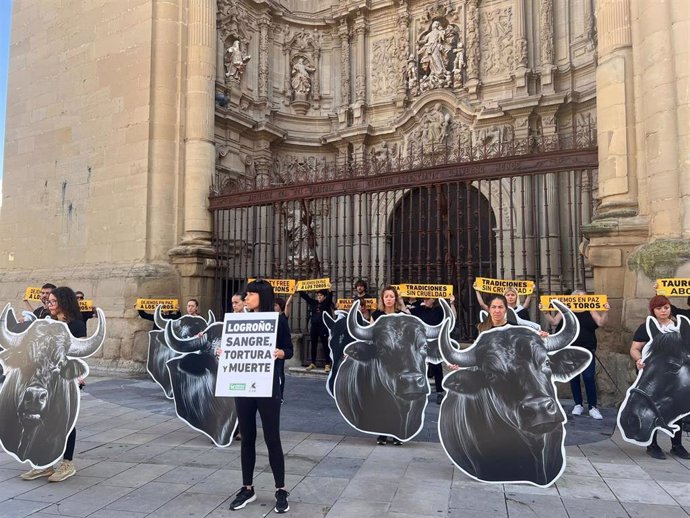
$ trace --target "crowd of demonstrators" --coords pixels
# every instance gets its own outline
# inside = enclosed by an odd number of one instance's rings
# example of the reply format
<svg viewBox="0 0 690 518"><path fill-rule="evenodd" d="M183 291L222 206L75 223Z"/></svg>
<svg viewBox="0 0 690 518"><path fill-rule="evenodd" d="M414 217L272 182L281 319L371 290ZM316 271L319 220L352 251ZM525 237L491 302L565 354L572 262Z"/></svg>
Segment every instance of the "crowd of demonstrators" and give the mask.
<svg viewBox="0 0 690 518"><path fill-rule="evenodd" d="M677 331L676 320L672 313L671 304L670 300L666 297L662 295L656 295L649 300L649 313L658 322L661 333L673 332ZM639 326L634 335L630 350L630 354L635 363L637 369L640 370L644 368L645 364L642 358L642 352L644 347L651 339L647 331L646 322ZM684 459L690 459L690 453L682 446L682 419L678 423L679 429L674 435L671 440L672 445L670 453L675 456ZM646 453L653 458L662 460L666 458L664 453L657 443L657 432L655 431L653 435L651 444L647 448Z"/></svg>
<svg viewBox="0 0 690 518"><path fill-rule="evenodd" d="M444 312L438 300L434 298L428 298L415 301L409 308L412 315L417 317L427 325L432 326L438 326L443 320L444 316ZM442 386L443 372L442 364L434 364L430 363L428 366L428 375L434 379L436 394L436 402L440 405L444 396L444 391ZM457 317L457 313L455 307L455 296L450 296L450 306L454 316Z"/></svg>
<svg viewBox="0 0 690 518"><path fill-rule="evenodd" d="M334 307L333 302L333 293L329 290L323 289L317 291L314 299L302 291L299 291L299 295L306 303L309 308L310 314L309 322L310 332L311 353L310 360L307 370L312 370L316 368L316 362L319 342L321 343L325 358L327 358L324 368L325 373L331 371L331 365L329 361L328 344L329 332L323 320L323 314L327 313L332 315Z"/></svg>
<svg viewBox="0 0 690 518"><path fill-rule="evenodd" d="M86 325L82 317L77 297L74 291L68 287L51 288L46 303L48 314L43 316L57 320L66 324L71 334L76 338L84 338L87 334ZM62 460L57 468L49 467L41 469L33 469L19 476L24 480L34 480L46 476L50 482L60 482L74 475L76 470L73 460L76 438L76 422L67 439L66 448ZM80 390L85 384L83 378L79 377L78 382Z"/></svg>
<svg viewBox="0 0 690 518"><path fill-rule="evenodd" d="M597 346L596 330L606 324L608 320L608 313L596 311L583 311L574 313L580 325L580 331L577 338L571 345L584 348L592 353L592 360L586 369L579 375L571 379L570 384L575 405L570 413L575 416L581 416L584 412L584 404L581 388L580 377L584 384L587 397L588 415L597 420L604 419L598 408L596 380L596 358L595 353ZM562 315L558 312L554 317L546 312L545 317L558 331L562 321ZM584 290L574 290L571 295L587 295ZM609 309L608 302L604 308Z"/></svg>
<svg viewBox="0 0 690 518"><path fill-rule="evenodd" d="M243 509L247 504L257 499L253 485L253 476L256 458L256 440L257 432L256 417L257 411L261 418L266 446L268 450L269 462L274 478L276 490L275 494L276 502L274 510L278 513L283 513L289 510L288 498L289 494L285 488L285 467L280 432L280 412L281 406L279 368L286 359L292 358L293 350L289 326L287 318L281 314L278 320L277 340L274 355L275 360L273 392L271 397L236 397L235 402L241 436L241 464L243 485L230 505L231 510ZM247 284L245 301L248 311L274 311L274 298L273 289L269 283L260 278Z"/></svg>

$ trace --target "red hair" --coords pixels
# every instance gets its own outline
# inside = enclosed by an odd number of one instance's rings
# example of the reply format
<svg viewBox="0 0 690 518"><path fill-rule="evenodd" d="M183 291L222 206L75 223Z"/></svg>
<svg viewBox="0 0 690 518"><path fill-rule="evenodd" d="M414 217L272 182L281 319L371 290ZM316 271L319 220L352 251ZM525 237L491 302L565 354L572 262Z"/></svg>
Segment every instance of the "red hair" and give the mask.
<svg viewBox="0 0 690 518"><path fill-rule="evenodd" d="M649 307L650 315L654 316L654 309L662 307L666 305L671 305L670 300L666 296L660 295L656 295L650 299L649 303Z"/></svg>

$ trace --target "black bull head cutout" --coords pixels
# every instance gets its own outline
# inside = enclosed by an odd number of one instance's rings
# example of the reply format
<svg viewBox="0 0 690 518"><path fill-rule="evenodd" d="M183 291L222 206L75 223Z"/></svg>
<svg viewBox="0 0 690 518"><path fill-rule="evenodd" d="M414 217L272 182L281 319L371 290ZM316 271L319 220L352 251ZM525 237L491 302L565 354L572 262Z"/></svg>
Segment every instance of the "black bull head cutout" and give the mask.
<svg viewBox="0 0 690 518"><path fill-rule="evenodd" d="M218 361L215 355L215 349L220 346L222 336L223 322L218 322L210 325L198 336L183 339L175 334L173 322L169 321L164 330L166 343L180 356L169 359L167 363L177 416L190 426L208 436L217 446L224 447L231 445L233 432L237 425L237 415L233 397L215 397L215 390L217 378Z"/></svg>
<svg viewBox="0 0 690 518"><path fill-rule="evenodd" d="M188 338L196 335L215 322L215 317L212 311L209 311L207 320L200 316L185 315L177 319L165 319L162 315L161 310L162 306L158 305L154 312L154 321L159 330L153 330L149 332L149 346L147 360L147 370L153 379L163 390L167 398L173 399L172 388L166 364L168 360L180 356L166 343L164 330L168 322L171 322L176 336L183 338Z"/></svg>
<svg viewBox="0 0 690 518"><path fill-rule="evenodd" d="M34 321L20 333L12 332L8 327L9 304L0 315L0 362L4 369L5 380L0 387L0 442L5 451L21 462L28 462L35 468L48 467L61 458L65 450L67 437L74 426L78 416L80 401L77 378L88 376L88 366L80 358L88 357L97 351L104 341L106 332L105 318L101 309L97 309L98 325L96 332L89 338L74 338L65 323L49 319Z"/></svg>
<svg viewBox="0 0 690 518"><path fill-rule="evenodd" d="M390 435L404 442L412 439L423 427L424 414L430 389L426 375L426 362L439 363L442 359L437 342L442 325L429 326L416 317L402 313L382 316L372 324L364 325L359 321L359 300L350 309L345 320L348 335L352 340L343 346L342 352L346 358L339 365L333 386L333 392L339 411L350 425L360 431L377 435ZM440 300L444 310L444 321L451 322L452 314L447 302ZM333 348L333 359L335 364L338 353Z"/></svg>
<svg viewBox="0 0 690 518"><path fill-rule="evenodd" d="M469 476L480 481L498 483L522 482L544 487L554 483L565 468L565 414L557 398L555 382L565 382L582 372L592 359L591 353L584 349L570 346L579 333L579 324L573 313L557 300L553 303L563 315L564 325L560 332L544 339L534 330L523 326L505 326L481 333L472 346L462 352L453 347L450 341L448 324L444 323L439 341L441 352L446 362L461 367L445 376L443 383L447 393L441 405L438 429L442 445L453 463Z"/></svg>
<svg viewBox="0 0 690 518"><path fill-rule="evenodd" d="M690 320L681 314L678 318L677 331L662 332L656 319L649 316L646 323L648 336L652 338L643 348L642 357L645 367L639 371L636 380L628 390L617 417L618 427L625 441L647 447L651 442L654 431L659 430L671 436L680 428L675 422L690 413Z"/></svg>

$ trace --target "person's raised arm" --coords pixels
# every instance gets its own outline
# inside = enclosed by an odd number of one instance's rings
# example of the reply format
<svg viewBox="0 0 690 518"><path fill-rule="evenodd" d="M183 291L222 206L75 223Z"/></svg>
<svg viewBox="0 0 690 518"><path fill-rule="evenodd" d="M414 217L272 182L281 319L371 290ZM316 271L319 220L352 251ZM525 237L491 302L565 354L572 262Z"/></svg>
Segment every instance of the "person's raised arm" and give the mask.
<svg viewBox="0 0 690 518"><path fill-rule="evenodd" d="M528 294L525 298L522 304L523 308L528 309L530 305L532 298L532 294Z"/></svg>
<svg viewBox="0 0 690 518"><path fill-rule="evenodd" d="M636 368L639 370L644 368L646 366L642 360L642 352L644 345L645 347L646 342L637 341L633 341L630 350L630 355L635 362Z"/></svg>
<svg viewBox="0 0 690 518"><path fill-rule="evenodd" d="M488 311L488 307L486 304L480 291L475 290L475 294L478 302L482 310Z"/></svg>
<svg viewBox="0 0 690 518"><path fill-rule="evenodd" d="M604 307L608 310L603 312L595 311L590 311L591 316L599 328L607 324L608 318L608 311L611 308L607 302Z"/></svg>
<svg viewBox="0 0 690 518"><path fill-rule="evenodd" d="M284 312L285 316L289 318L292 303L293 301L294 293L293 292L288 298L285 305Z"/></svg>

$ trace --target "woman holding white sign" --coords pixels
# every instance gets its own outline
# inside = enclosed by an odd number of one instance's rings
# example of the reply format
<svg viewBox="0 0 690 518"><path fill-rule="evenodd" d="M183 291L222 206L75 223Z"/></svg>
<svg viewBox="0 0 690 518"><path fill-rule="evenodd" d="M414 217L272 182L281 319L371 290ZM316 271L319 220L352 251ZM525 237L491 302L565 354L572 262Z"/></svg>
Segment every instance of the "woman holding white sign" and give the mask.
<svg viewBox="0 0 690 518"><path fill-rule="evenodd" d="M280 422L281 394L279 373L282 369L284 360L292 358L293 350L290 331L287 318L281 314L278 321L276 348L274 353L273 388L272 397L236 397L235 402L241 436L241 461L243 480L243 485L230 505L230 511L244 508L247 504L257 499L253 485L253 474L256 458L256 412L260 415L271 468L273 473L276 490L276 498L275 513L286 513L289 509L288 498L289 494L285 489L285 475L284 458L280 436ZM256 279L247 285L245 300L246 307L251 312L274 312L274 297L272 285L261 279Z"/></svg>

